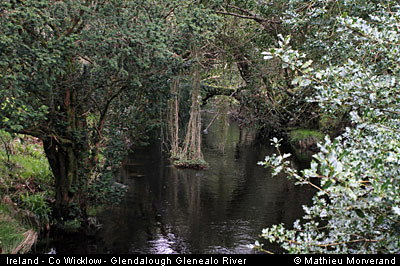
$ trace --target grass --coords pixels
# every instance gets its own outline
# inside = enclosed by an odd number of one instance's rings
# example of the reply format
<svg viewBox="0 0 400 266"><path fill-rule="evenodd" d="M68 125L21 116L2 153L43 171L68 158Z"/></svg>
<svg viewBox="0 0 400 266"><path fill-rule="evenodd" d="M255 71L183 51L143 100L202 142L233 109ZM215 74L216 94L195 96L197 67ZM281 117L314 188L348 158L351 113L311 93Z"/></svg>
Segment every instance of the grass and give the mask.
<svg viewBox="0 0 400 266"><path fill-rule="evenodd" d="M319 131L310 129L293 129L288 132L288 139L289 143L293 149L296 156L295 156L300 162L308 164L311 160L313 154L319 150L316 144L324 139L324 134Z"/></svg>
<svg viewBox="0 0 400 266"><path fill-rule="evenodd" d="M8 156L3 146L0 146L0 173L10 175L14 175L23 179L26 180L33 177L37 180L42 183L51 183L52 175L47 159L44 154L43 149L41 145L36 143L30 143L22 144L18 141L14 141L10 146L10 150L11 154Z"/></svg>
<svg viewBox="0 0 400 266"><path fill-rule="evenodd" d="M36 240L38 231L50 222L51 212L48 200L54 197L52 188L53 186L53 180L51 171L41 143L36 139L24 136L18 136L13 138L7 133L0 130L0 136L3 140L0 143L0 247L1 253L27 253Z"/></svg>
<svg viewBox="0 0 400 266"><path fill-rule="evenodd" d="M295 143L309 139L317 140L318 141L323 139L324 137L324 135L320 132L315 130L305 129L296 129L289 132L289 137L291 142Z"/></svg>
<svg viewBox="0 0 400 266"><path fill-rule="evenodd" d="M0 207L0 253L5 254L27 253L35 242L37 238L37 233L27 226L24 225L16 219L12 217L12 213L7 205L1 204Z"/></svg>
<svg viewBox="0 0 400 266"><path fill-rule="evenodd" d="M324 136L321 132L315 130L305 129L296 129L289 132L289 140L290 144L296 148L299 148L303 150L315 149L316 145L319 141L323 140Z"/></svg>
<svg viewBox="0 0 400 266"><path fill-rule="evenodd" d="M305 129L295 129L290 131L288 136L290 145L292 146L296 154L296 158L297 158L301 161L307 162L311 160L312 153L318 152L318 148L317 143L323 140L324 136L321 132L315 130Z"/></svg>
<svg viewBox="0 0 400 266"><path fill-rule="evenodd" d="M178 168L185 168L201 170L202 169L207 169L209 166L207 162L201 159L179 159L173 161L173 165Z"/></svg>
<svg viewBox="0 0 400 266"><path fill-rule="evenodd" d="M17 138L9 141L9 150L7 153L3 145L0 145L0 192L8 192L14 190L18 190L21 188L18 184L27 186L26 182L29 180L33 182L31 185L42 186L52 186L53 179L51 170L47 159L40 143L33 143L26 140L24 144L20 143L19 138Z"/></svg>
<svg viewBox="0 0 400 266"><path fill-rule="evenodd" d="M6 253L8 254L12 252L16 246L24 240L23 234L25 231L23 227L15 220L10 217L8 213L7 215L3 210L5 207L1 205L0 216L0 241L1 253Z"/></svg>

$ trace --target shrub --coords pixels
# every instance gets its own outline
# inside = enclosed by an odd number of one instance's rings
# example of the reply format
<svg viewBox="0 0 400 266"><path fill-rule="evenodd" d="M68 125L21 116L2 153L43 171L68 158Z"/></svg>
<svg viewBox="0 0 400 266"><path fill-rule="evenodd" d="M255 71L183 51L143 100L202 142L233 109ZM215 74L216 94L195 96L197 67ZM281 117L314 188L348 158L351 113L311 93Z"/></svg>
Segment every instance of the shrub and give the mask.
<svg viewBox="0 0 400 266"><path fill-rule="evenodd" d="M49 224L51 220L51 209L48 203L45 198L45 193L39 193L31 194L27 192L26 193L21 195L20 198L20 204L22 208L31 212L35 215L39 223L39 225L42 225Z"/></svg>
<svg viewBox="0 0 400 266"><path fill-rule="evenodd" d="M274 57L282 60L283 66L299 73L292 83L300 87L311 86L314 90L314 96L308 100L318 103L325 112L336 112L347 108L352 123L342 135L332 140L328 136L318 145L320 152L313 156L310 168L299 172L291 168L285 158L290 155L275 154L259 164L273 168L275 174L284 171L291 177L297 179L299 184L309 184L316 188L312 206L304 206L304 224L297 220L289 231L282 223L265 229L261 232L264 239L278 243L290 253L399 253L400 207L400 73L399 59L400 55L400 29L399 25L400 7L395 1L389 1L383 6L362 1L356 1L359 5L355 8L353 1L317 1L319 5L312 5L307 8L308 16L293 17L289 23L297 27L306 21L313 27L320 30L305 43L304 47L322 49L326 52L322 58L307 59L307 55L291 48L290 37L280 36L280 47L272 49L264 53L267 59ZM304 2L295 0L290 2L293 7ZM331 15L339 6L340 11L336 17ZM289 9L288 14L294 15L295 9ZM279 141L274 139L275 146L279 149ZM317 186L315 180L320 180Z"/></svg>

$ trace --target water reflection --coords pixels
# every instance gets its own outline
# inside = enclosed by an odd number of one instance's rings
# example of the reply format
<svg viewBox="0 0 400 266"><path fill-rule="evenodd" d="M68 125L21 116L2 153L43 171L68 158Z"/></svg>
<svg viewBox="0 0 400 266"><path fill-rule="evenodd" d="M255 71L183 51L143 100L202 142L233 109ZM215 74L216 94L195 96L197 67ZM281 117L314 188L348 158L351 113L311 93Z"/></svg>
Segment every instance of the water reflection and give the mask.
<svg viewBox="0 0 400 266"><path fill-rule="evenodd" d="M290 224L302 215L301 205L309 202L312 191L307 188L295 187L292 182L283 177L271 178L267 170L257 165L271 150L260 144L252 145L253 135L251 131L240 130L235 124L227 124L226 120L220 120L209 129L209 133L203 138L205 160L211 165L207 171L178 170L170 166L156 146L138 152L127 160L121 175L121 181L130 187L127 197L122 205L107 212L101 217L104 229L100 233L105 242L105 247L111 253L253 253L248 245L255 242L263 227L278 223Z"/></svg>
<svg viewBox="0 0 400 266"><path fill-rule="evenodd" d="M127 158L118 181L129 186L129 190L122 204L105 211L99 217L102 227L94 238L62 238L47 247L56 249L57 253L126 253L154 253L158 254L189 253L203 254L208 253L253 253L248 246L256 241L263 228L280 223L290 225L303 214L301 205L311 203L312 188L294 186L293 182L284 177L271 178L268 170L258 166L257 162L263 160L267 154L271 154L273 150L264 145L253 143L254 136L253 132L245 129L241 130L234 124L225 119L218 119L209 129L209 134L203 136L203 151L205 159L210 165L209 169L204 171L186 170L177 170L163 157L158 145L152 145L141 150L137 150L135 154ZM274 247L265 247L273 251Z"/></svg>

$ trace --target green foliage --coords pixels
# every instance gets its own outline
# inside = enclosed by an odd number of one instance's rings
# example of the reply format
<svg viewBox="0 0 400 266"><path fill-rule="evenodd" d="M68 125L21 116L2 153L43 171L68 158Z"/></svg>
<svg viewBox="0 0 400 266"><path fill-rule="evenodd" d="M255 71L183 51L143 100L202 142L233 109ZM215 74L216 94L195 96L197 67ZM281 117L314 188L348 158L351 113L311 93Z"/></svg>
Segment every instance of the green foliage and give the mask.
<svg viewBox="0 0 400 266"><path fill-rule="evenodd" d="M52 222L50 203L52 198L54 198L53 185L54 180L47 160L44 154L43 149L36 139L23 136L12 138L10 136L8 144L9 151L11 154L8 159L4 150L1 146L0 148L0 193L2 196L1 200L10 201L9 204L15 203L15 210L13 215L18 219L17 224L24 224L28 227L38 231L42 229Z"/></svg>
<svg viewBox="0 0 400 266"><path fill-rule="evenodd" d="M21 254L29 252L37 236L29 227L12 217L13 216L8 205L0 204L0 249L3 254L7 254L19 252Z"/></svg>
<svg viewBox="0 0 400 266"><path fill-rule="evenodd" d="M266 2L255 1L225 1L224 5L221 5L217 12L224 16L226 26L221 32L219 37L222 43L218 49L224 49L225 60L229 63L234 63L237 70L237 75L242 78L242 84L238 86L239 92L235 97L240 100L240 111L238 115L239 121L245 126L256 127L262 135L269 135L273 132L281 131L282 128L309 127L315 128L318 124L319 107L305 100L311 93L310 88L297 86L291 83L296 73L281 67L278 60L261 60L260 51L266 47L275 46L281 41L276 35L286 35L291 31L293 41L292 45L301 47L308 29L305 27L297 32L291 26L284 23L286 18L286 11L291 4L286 1L275 0Z"/></svg>
<svg viewBox="0 0 400 266"><path fill-rule="evenodd" d="M337 134L341 132L346 126L347 125L349 125L349 117L348 110L343 109L345 110L338 110L334 113L330 112L322 112L320 113L319 126L320 130L326 134Z"/></svg>
<svg viewBox="0 0 400 266"><path fill-rule="evenodd" d="M21 194L20 199L20 205L19 207L32 212L36 217L39 222L40 225L45 225L50 223L52 219L51 218L51 209L47 200L46 199L46 195L45 193L41 193L29 194L27 191L25 194Z"/></svg>
<svg viewBox="0 0 400 266"><path fill-rule="evenodd" d="M23 239L24 238L23 233L25 231L21 231L19 227L20 225L14 221L6 220L4 218L2 214L0 217L0 246L5 254L10 253Z"/></svg>
<svg viewBox="0 0 400 266"><path fill-rule="evenodd" d="M87 216L92 217L96 217L98 214L103 212L104 210L104 205L99 205L93 206L94 205L90 206L89 206L86 211Z"/></svg>
<svg viewBox="0 0 400 266"><path fill-rule="evenodd" d="M15 163L16 167L20 167L24 170L20 172L20 177L26 180L32 177L39 183L46 184L52 184L52 174L47 160L42 153L40 158L36 157L39 155L32 156L20 154L11 156L11 162Z"/></svg>
<svg viewBox="0 0 400 266"><path fill-rule="evenodd" d="M89 185L87 193L87 199L89 200L88 204L94 205L94 206L106 204L111 205L117 204L121 202L123 196L127 191L127 186L121 184L114 181L113 174L109 172L101 175L100 177Z"/></svg>
<svg viewBox="0 0 400 266"><path fill-rule="evenodd" d="M11 138L10 134L6 144L7 146L7 150L0 145L0 172L4 174L2 176L3 178L5 183L10 182L10 179L15 180L11 182L19 181L25 182L32 179L35 184L44 188L51 187L53 182L53 178L48 161L44 154L42 146L38 143L32 143L32 141L37 141L23 136L12 138ZM3 131L0 131L0 134L8 134ZM4 190L5 188L0 185Z"/></svg>
<svg viewBox="0 0 400 266"><path fill-rule="evenodd" d="M289 131L289 135L290 141L296 143L303 140L308 140L306 139L310 138L314 139L318 141L323 139L324 137L322 133L318 131L314 130L306 129L297 129Z"/></svg>
<svg viewBox="0 0 400 266"><path fill-rule="evenodd" d="M272 49L265 53L266 59L277 58L282 62L282 67L296 71L297 75L293 81L296 85L310 87L315 91L308 101L317 103L326 112L336 113L345 109L349 110L351 124L342 135L332 140L328 136L319 146L320 152L313 156L310 168L299 172L291 168L280 154L268 157L261 164L274 169L274 174L283 171L293 178L297 179L299 184L309 184L318 189L311 206L304 206L304 224L297 220L289 231L282 223L263 230L262 237L270 241L280 243L283 248L291 253L396 253L400 251L399 229L400 179L400 137L399 133L400 109L399 89L400 71L398 60L400 56L400 35L398 22L400 17L400 6L394 1L389 1L382 5L367 1L317 1L313 4L293 0L289 2L292 8L287 10L288 22L295 28L300 28L307 24L312 30L304 47L312 51L324 51L324 55L321 59L314 57L312 63L305 53L290 48L290 38L281 36L280 46ZM314 179L320 180L319 185L315 185ZM303 4L309 8L299 9Z"/></svg>
<svg viewBox="0 0 400 266"><path fill-rule="evenodd" d="M295 148L303 150L312 150L316 148L317 144L319 141L323 140L324 136L321 132L315 130L305 129L294 129L296 130L291 130L288 135L290 144Z"/></svg>
<svg viewBox="0 0 400 266"><path fill-rule="evenodd" d="M205 169L209 167L208 163L202 159L190 159L180 158L182 159L177 159L173 161L173 165L178 168L201 169Z"/></svg>
<svg viewBox="0 0 400 266"><path fill-rule="evenodd" d="M57 228L63 231L63 232L72 233L76 233L82 228L82 224L80 220L77 218L73 218L75 219L71 219L63 221L57 221L57 225L56 223Z"/></svg>
<svg viewBox="0 0 400 266"><path fill-rule="evenodd" d="M186 56L194 46L211 39L219 18L199 1L186 2L181 0L167 1L147 1L104 0L94 4L85 0L46 1L42 0L13 1L7 0L0 2L0 126L9 132L29 134L41 139L54 177L57 216L67 215L68 201L77 201L84 207L88 187L93 185L96 176L105 169L118 167L128 146L147 142L149 134L161 124L169 87L168 80L183 69L188 68L195 60ZM100 150L105 162L99 163Z"/></svg>

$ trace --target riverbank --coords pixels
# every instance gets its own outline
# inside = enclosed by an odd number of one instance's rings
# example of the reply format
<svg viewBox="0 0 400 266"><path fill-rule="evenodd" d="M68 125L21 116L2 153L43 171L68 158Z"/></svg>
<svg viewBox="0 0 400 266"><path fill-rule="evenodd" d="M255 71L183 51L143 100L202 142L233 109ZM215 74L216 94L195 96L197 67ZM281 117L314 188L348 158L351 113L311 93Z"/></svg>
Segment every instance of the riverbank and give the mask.
<svg viewBox="0 0 400 266"><path fill-rule="evenodd" d="M0 204L0 254L21 254L28 253L36 242L38 237L38 232L31 228L20 220L13 218L13 213L9 209L14 207L8 206L4 204Z"/></svg>
<svg viewBox="0 0 400 266"><path fill-rule="evenodd" d="M51 190L53 180L51 171L43 150L41 142L35 138L21 135L14 137L4 131L0 131L1 144L0 149L0 253L10 254L23 253L29 252L32 247L36 242L38 234L41 230L49 227L51 223L51 211L50 204L54 198L52 188Z"/></svg>

